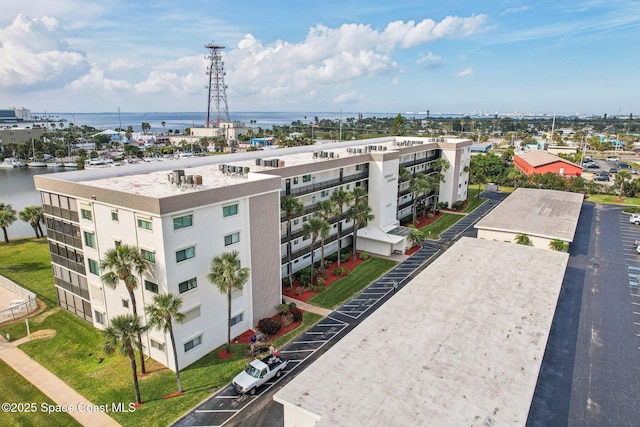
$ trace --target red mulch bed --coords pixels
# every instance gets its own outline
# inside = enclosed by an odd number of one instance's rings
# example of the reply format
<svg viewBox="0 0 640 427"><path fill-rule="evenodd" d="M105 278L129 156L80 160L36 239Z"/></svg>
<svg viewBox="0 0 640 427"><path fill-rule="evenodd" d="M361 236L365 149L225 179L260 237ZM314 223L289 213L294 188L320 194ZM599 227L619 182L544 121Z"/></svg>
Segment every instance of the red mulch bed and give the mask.
<svg viewBox="0 0 640 427"><path fill-rule="evenodd" d="M170 394L162 397L162 399L168 399L182 395L184 392L177 391L175 392Z"/></svg>
<svg viewBox="0 0 640 427"><path fill-rule="evenodd" d="M282 293L283 295L300 301L307 302L311 298L320 292L306 290L298 295L296 292L300 285L295 279L293 282L293 288L287 287L283 288ZM330 287L332 283L344 277L348 277L348 274L344 276L337 276L333 274L333 269L339 266L336 260L325 272L325 288ZM357 256L355 263L352 255L347 262L341 262L340 266L349 268L350 273L358 265L366 261ZM315 279L318 276L314 276Z"/></svg>
<svg viewBox="0 0 640 427"><path fill-rule="evenodd" d="M441 210L432 217L434 218L429 218L425 215L426 216L419 216L416 218L417 222L415 225L418 229L430 224L440 217L442 214ZM409 221L403 224L405 226L412 224L412 221Z"/></svg>
<svg viewBox="0 0 640 427"><path fill-rule="evenodd" d="M270 336L268 342L269 342L295 329L300 326L301 322L293 322L285 327L283 324L277 334ZM233 339L232 342L235 343L239 343L250 344L251 337L257 333L253 330L249 329ZM223 360L231 357L233 353L227 354L226 347L222 349L217 353L219 359ZM282 320L279 313L272 316L272 319L276 320L281 322ZM172 394L168 396L173 397Z"/></svg>
<svg viewBox="0 0 640 427"><path fill-rule="evenodd" d="M409 256L420 250L422 247L421 245L417 245L405 250L405 255L409 255Z"/></svg>

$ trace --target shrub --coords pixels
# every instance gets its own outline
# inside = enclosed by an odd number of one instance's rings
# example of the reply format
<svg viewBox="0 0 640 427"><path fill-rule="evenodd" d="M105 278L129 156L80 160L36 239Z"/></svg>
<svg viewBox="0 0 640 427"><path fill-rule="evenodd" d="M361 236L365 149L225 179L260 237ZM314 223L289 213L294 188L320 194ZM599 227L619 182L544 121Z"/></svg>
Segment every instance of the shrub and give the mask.
<svg viewBox="0 0 640 427"><path fill-rule="evenodd" d="M434 214L433 213L429 213L428 215L427 213L427 218L432 219L434 218Z"/></svg>
<svg viewBox="0 0 640 427"><path fill-rule="evenodd" d="M326 279L322 277L318 277L316 281L316 283L318 286L325 287L326 285Z"/></svg>
<svg viewBox="0 0 640 427"><path fill-rule="evenodd" d="M452 204L452 209L459 211L463 209L465 204L464 200L459 200Z"/></svg>
<svg viewBox="0 0 640 427"><path fill-rule="evenodd" d="M295 309L297 306L295 302L292 302L290 303L289 304L290 311L292 309Z"/></svg>
<svg viewBox="0 0 640 427"><path fill-rule="evenodd" d="M288 304L280 304L276 306L275 305L276 310L281 314L279 315L285 315L288 311L289 313L290 308Z"/></svg>
<svg viewBox="0 0 640 427"><path fill-rule="evenodd" d="M304 286L308 285L311 279L311 267L309 266L299 270L296 274L296 275L300 284Z"/></svg>
<svg viewBox="0 0 640 427"><path fill-rule="evenodd" d="M364 251L363 251L361 252L360 252L359 256L361 260L366 260L370 258L370 254L368 252Z"/></svg>
<svg viewBox="0 0 640 427"><path fill-rule="evenodd" d="M437 205L439 209L446 209L448 206L448 202L439 202Z"/></svg>
<svg viewBox="0 0 640 427"><path fill-rule="evenodd" d="M342 267L335 267L333 271L334 275L338 276L342 276L347 275L350 271L348 267L340 266Z"/></svg>
<svg viewBox="0 0 640 427"><path fill-rule="evenodd" d="M274 319L270 318L262 318L258 323L258 329L262 332L268 336L272 336L276 334L280 330L281 326L280 322Z"/></svg>
<svg viewBox="0 0 640 427"><path fill-rule="evenodd" d="M289 283L289 278L290 277L286 276L282 279L282 287L285 288L290 288L291 286L290 281Z"/></svg>
<svg viewBox="0 0 640 427"><path fill-rule="evenodd" d="M341 254L341 258L342 262L348 262L352 254L350 253L352 252L349 252Z"/></svg>
<svg viewBox="0 0 640 427"><path fill-rule="evenodd" d="M328 263L329 261L329 265L332 263L337 261L338 256L337 252L334 253L329 255L325 257L325 259Z"/></svg>
<svg viewBox="0 0 640 427"><path fill-rule="evenodd" d="M301 322L303 317L303 314L301 310L297 308L293 308L290 310L290 314L292 315L293 322Z"/></svg>

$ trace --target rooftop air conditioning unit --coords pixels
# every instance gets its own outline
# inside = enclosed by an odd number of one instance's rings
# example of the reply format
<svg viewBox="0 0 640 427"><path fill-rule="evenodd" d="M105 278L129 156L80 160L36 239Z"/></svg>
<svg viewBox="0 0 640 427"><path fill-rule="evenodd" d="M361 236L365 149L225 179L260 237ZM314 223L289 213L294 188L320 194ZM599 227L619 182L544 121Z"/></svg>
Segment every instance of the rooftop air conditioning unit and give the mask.
<svg viewBox="0 0 640 427"><path fill-rule="evenodd" d="M200 186L203 184L203 180L201 175L194 175L193 178L193 182L195 186Z"/></svg>
<svg viewBox="0 0 640 427"><path fill-rule="evenodd" d="M258 158L256 158L255 161L255 165L257 166L261 166L262 164L262 159Z"/></svg>
<svg viewBox="0 0 640 427"><path fill-rule="evenodd" d="M335 157L335 153L334 152L330 152L329 155L330 158L334 158Z"/></svg>
<svg viewBox="0 0 640 427"><path fill-rule="evenodd" d="M243 172L244 174L248 174L250 172L250 168L248 167L244 167Z"/></svg>
<svg viewBox="0 0 640 427"><path fill-rule="evenodd" d="M226 165L224 164L219 164L219 170L220 172L224 172Z"/></svg>

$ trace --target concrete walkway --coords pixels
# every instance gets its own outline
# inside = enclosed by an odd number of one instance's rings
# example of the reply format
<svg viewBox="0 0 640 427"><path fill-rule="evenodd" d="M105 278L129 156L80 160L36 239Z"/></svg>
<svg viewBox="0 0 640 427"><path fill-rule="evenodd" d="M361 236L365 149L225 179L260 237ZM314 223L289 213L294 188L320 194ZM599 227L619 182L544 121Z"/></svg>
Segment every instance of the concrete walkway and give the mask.
<svg viewBox="0 0 640 427"><path fill-rule="evenodd" d="M82 407L91 407L95 405L75 391L60 379L42 366L21 350L4 338L0 336L0 358L12 368L51 399L57 405L67 405L73 408L73 412L67 413L84 426L115 427L120 425L105 413L82 411ZM99 402L99 404L106 404L111 405L112 402ZM42 402L36 402L39 409Z"/></svg>
<svg viewBox="0 0 640 427"><path fill-rule="evenodd" d="M321 315L325 317L332 313L334 311L312 305L283 295L284 301L288 304L292 302L296 304L296 306L304 311L315 313Z"/></svg>

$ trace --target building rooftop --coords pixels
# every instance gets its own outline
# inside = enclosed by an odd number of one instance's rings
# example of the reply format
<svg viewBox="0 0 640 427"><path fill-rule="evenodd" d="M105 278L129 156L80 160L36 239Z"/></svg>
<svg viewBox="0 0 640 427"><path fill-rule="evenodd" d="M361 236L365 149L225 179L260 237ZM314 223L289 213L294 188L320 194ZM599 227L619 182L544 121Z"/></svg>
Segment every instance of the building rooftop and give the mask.
<svg viewBox="0 0 640 427"><path fill-rule="evenodd" d="M523 188L518 188L504 201L478 222L475 228L524 234L552 239L559 239L569 243L573 240L584 196L583 194L550 190Z"/></svg>
<svg viewBox="0 0 640 427"><path fill-rule="evenodd" d="M432 425L436 426L525 425L536 384L569 254L500 242L463 238L413 280L277 393L273 399L286 406L285 410L318 419L317 426L343 426L366 425L375 420L375 425Z"/></svg>
<svg viewBox="0 0 640 427"><path fill-rule="evenodd" d="M515 155L521 158L533 167L537 167L560 161L569 164L579 167L581 167L567 160L543 150L537 150L536 149L523 153L517 154Z"/></svg>
<svg viewBox="0 0 640 427"><path fill-rule="evenodd" d="M171 197L182 191L197 191L230 186L248 180L252 181L266 178L269 171L294 166L324 162L332 159L367 154L356 152L370 145L375 145L376 149L391 150L399 147L400 141L445 142L444 138L386 137L366 140L332 143L317 144L309 146L201 157L133 165L69 172L47 175L49 178L75 182L101 188L158 198ZM183 169L186 176L199 175L202 179L202 185L188 189L176 187L169 182L168 175L174 170ZM462 139L446 139L447 143L469 142ZM230 169L220 170L220 165L234 166L235 172ZM270 160L278 160L273 166L268 166ZM256 159L261 159L261 164L257 165Z"/></svg>

